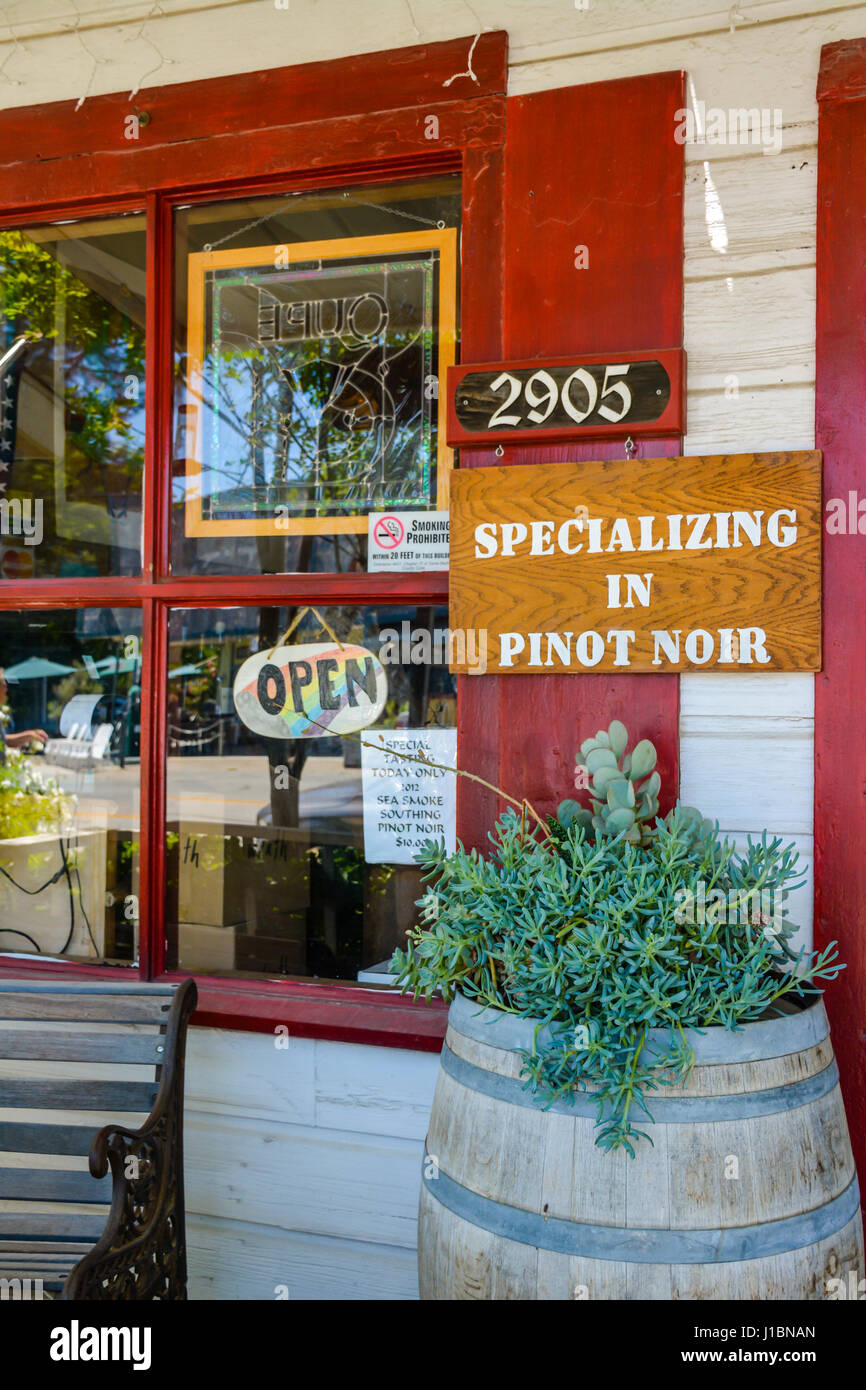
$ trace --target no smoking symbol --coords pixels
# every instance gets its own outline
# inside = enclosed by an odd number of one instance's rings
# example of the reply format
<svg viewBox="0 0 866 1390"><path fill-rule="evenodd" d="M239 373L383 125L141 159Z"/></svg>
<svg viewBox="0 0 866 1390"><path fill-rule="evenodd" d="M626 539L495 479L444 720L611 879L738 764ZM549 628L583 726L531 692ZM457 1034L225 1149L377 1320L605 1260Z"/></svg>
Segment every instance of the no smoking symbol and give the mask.
<svg viewBox="0 0 866 1390"><path fill-rule="evenodd" d="M392 550L398 547L402 541L405 533L403 524L398 517L390 515L379 518L374 526L373 536L376 542L382 549Z"/></svg>

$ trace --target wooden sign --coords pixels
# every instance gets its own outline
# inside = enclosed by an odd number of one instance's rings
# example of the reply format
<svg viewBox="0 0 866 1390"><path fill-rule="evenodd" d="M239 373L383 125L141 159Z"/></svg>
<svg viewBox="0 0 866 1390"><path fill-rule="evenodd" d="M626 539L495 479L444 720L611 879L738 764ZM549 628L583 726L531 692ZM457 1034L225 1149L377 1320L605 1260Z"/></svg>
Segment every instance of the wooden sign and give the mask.
<svg viewBox="0 0 866 1390"><path fill-rule="evenodd" d="M470 667L457 652L451 671L499 673L729 671L815 671L821 666L821 454L814 452L638 459L460 470L452 481L450 615L453 632L471 633L477 649L483 641L486 659Z"/></svg>
<svg viewBox="0 0 866 1390"><path fill-rule="evenodd" d="M448 442L451 447L545 441L611 436L659 437L685 433L685 353L681 350L660 350L575 358L521 361L503 364L462 365L448 369Z"/></svg>
<svg viewBox="0 0 866 1390"><path fill-rule="evenodd" d="M355 644L305 644L257 652L242 664L234 680L233 695L237 715L246 726L261 736L282 739L311 738L354 733L375 723L385 707L388 691L387 675L376 655Z"/></svg>

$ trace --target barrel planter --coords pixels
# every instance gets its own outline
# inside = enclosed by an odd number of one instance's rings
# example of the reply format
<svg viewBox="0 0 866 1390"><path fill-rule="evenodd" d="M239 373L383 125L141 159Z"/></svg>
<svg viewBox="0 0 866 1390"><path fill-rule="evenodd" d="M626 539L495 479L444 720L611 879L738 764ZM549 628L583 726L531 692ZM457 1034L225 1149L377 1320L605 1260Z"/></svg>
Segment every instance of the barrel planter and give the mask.
<svg viewBox="0 0 866 1390"><path fill-rule="evenodd" d="M545 1109L521 1081L521 1049L531 1050L537 1023L457 997L451 1007L425 1153L419 1222L419 1271L421 1299L810 1299L833 1297L833 1279L864 1278L863 1233L857 1180L823 1001L783 1017L746 1024L739 1030L687 1031L696 1064L687 1082L648 1093L653 1122L635 1110L635 1122L653 1138L636 1145L636 1158L596 1147L596 1108L585 1094Z"/></svg>

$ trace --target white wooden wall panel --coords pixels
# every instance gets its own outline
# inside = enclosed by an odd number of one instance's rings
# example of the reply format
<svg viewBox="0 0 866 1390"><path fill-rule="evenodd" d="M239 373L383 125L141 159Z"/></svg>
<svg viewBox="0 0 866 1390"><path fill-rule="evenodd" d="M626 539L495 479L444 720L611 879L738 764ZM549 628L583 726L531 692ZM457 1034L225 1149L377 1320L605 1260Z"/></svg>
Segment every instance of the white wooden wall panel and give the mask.
<svg viewBox="0 0 866 1390"><path fill-rule="evenodd" d="M73 34L69 0L21 0L3 6L4 31L0 31L0 107L137 87L174 82L455 37L484 28L510 31L510 94L678 68L688 72L691 94L709 107L781 109L782 152L735 146L686 145L685 315L689 373L687 453L813 447L816 78L821 44L866 34L866 5L827 0L745 0L733 9L723 0L592 0L584 10L566 0L419 0L292 0L287 11L259 0L144 0L76 0L81 36ZM187 1139L190 1257L194 1298L273 1298L276 1285L286 1284L292 1298L411 1298L417 1295L413 1251L419 1156L438 1063L428 1054L293 1039L284 1052L268 1036L193 1029L190 1044ZM681 682L682 793L740 841L765 826L797 844L811 872L811 732L813 681L810 676L688 675ZM791 913L808 926L810 893L807 888Z"/></svg>
<svg viewBox="0 0 866 1390"><path fill-rule="evenodd" d="M723 380L716 389L688 393L688 431L684 440L684 453L688 455L745 452L780 449L810 449L814 447L814 386L744 388L736 384L737 396L727 396Z"/></svg>
<svg viewBox="0 0 866 1390"><path fill-rule="evenodd" d="M198 1300L271 1300L288 1297L288 1301L413 1300L418 1298L416 1250L311 1235L247 1222L192 1215L188 1218L189 1296Z"/></svg>
<svg viewBox="0 0 866 1390"><path fill-rule="evenodd" d="M438 1054L419 1053L401 1049L361 1047L337 1043L326 1044L318 1043L316 1047L316 1124L322 1127L341 1129L349 1127L356 1133L374 1134L421 1141L425 1138L439 1064Z"/></svg>
<svg viewBox="0 0 866 1390"><path fill-rule="evenodd" d="M422 1156L421 1142L342 1131L247 1120L225 1115L214 1117L188 1111L184 1130L187 1149L187 1199L190 1209L207 1216L228 1217L338 1238L412 1248Z"/></svg>
<svg viewBox="0 0 866 1390"><path fill-rule="evenodd" d="M273 1298L276 1285L287 1285L293 1298L417 1298L416 1215L423 1142L438 1068L437 1055L290 1037L288 1049L277 1048L271 1035L192 1028L189 1039L186 1094L185 1147L191 1298Z"/></svg>

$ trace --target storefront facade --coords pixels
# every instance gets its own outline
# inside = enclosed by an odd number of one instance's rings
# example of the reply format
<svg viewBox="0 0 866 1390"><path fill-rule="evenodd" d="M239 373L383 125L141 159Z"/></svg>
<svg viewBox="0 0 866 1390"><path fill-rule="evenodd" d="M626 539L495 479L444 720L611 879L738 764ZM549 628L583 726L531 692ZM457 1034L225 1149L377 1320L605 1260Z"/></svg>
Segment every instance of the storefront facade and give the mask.
<svg viewBox="0 0 866 1390"><path fill-rule="evenodd" d="M664 782L740 840L766 829L796 844L810 876L790 908L806 945L816 942L838 939L849 968L828 999L856 1156L866 1156L862 931L862 741L854 715L865 619L860 517L863 350L857 338L862 141L866 7L824 15L784 3L767 16L681 4L661 22L626 4L617 25L601 6L497 5L477 35L447 7L430 18L382 3L364 10L362 34L303 5L210 5L87 18L69 35L29 9L8 48L2 207L8 426L0 564L0 651L16 733L44 729L61 799L77 796L75 844L52 832L51 813L5 825L4 974L63 969L162 979L195 973L200 990L187 1085L187 1195L192 1297L414 1298L418 1166L444 1030L445 1007L402 999L382 982L381 968L413 919L421 884L409 843L373 855L367 816L375 782L348 737L281 742L241 717L238 690L324 718L331 686L300 653L281 692L266 660L282 645L314 647L377 653L385 684L378 728L427 734L432 758L456 764L549 813L570 790L576 744L615 717L658 746ZM621 459L627 429L561 441L448 448L448 365L620 359L643 352L685 362L685 415L629 444L638 459L822 449L825 504L845 498L845 525L825 528L821 673L681 672L453 676L437 635L449 628L447 569L371 565L367 513L447 511L450 468ZM462 779L457 796L456 835L482 848L499 803L493 790ZM119 35L140 35L173 67L148 76L111 66ZM40 87L40 57L55 67L69 54L68 91ZM400 350L365 360L387 314Z"/></svg>

